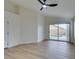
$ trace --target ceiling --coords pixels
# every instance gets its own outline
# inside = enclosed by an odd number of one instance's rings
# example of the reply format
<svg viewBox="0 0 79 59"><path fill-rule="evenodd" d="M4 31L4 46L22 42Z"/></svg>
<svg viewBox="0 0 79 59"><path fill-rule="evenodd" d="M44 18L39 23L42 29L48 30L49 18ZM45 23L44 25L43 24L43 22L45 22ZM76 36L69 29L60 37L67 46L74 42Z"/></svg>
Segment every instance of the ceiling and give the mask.
<svg viewBox="0 0 79 59"><path fill-rule="evenodd" d="M36 0L9 0L11 1L26 8L29 8L39 12L46 15L51 16L65 17L74 17L75 15L75 11L74 13L75 9L75 0L47 0L47 3L58 3L58 6L54 7L48 7L44 9L42 10L44 11L40 11L40 9L42 5Z"/></svg>

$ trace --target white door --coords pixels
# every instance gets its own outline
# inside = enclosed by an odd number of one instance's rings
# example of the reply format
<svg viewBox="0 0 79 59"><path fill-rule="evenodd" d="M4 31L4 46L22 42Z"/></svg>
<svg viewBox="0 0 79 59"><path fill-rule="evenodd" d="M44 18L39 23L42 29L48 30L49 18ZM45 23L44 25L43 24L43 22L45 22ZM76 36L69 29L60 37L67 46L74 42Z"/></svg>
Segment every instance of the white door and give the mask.
<svg viewBox="0 0 79 59"><path fill-rule="evenodd" d="M6 48L9 47L7 48L12 47L18 45L20 40L20 20L18 15L13 13L7 12L5 10L4 18L5 16L4 23L4 48Z"/></svg>
<svg viewBox="0 0 79 59"><path fill-rule="evenodd" d="M4 18L4 48L7 48L8 46L9 34L9 21L6 16L4 16L5 20Z"/></svg>

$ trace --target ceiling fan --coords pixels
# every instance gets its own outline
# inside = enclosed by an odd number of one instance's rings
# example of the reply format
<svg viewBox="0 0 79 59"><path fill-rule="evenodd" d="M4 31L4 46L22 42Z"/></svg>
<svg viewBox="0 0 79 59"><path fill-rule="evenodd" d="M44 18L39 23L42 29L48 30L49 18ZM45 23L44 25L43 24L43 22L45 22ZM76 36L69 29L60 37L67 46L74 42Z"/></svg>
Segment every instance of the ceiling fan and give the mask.
<svg viewBox="0 0 79 59"><path fill-rule="evenodd" d="M48 0L43 0L43 3L41 0L37 0L42 4L42 8L39 10L42 11L44 7L45 9L47 6L52 7L54 7L58 5L59 4L54 3L56 4L47 4L46 1Z"/></svg>

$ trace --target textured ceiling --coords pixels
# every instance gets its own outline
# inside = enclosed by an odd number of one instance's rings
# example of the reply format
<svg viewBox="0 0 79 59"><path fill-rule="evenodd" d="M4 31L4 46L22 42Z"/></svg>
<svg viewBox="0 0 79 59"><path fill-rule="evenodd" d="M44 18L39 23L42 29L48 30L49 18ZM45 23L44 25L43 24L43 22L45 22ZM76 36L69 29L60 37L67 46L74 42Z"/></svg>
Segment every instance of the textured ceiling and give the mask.
<svg viewBox="0 0 79 59"><path fill-rule="evenodd" d="M46 15L51 16L56 16L60 17L58 16L63 17L74 17L75 15L74 16L75 12L74 13L75 10L75 0L47 0L46 4L47 3L58 3L58 6L54 7L48 7L44 9L42 10L44 11L40 11L41 5L37 0L9 0L17 4L25 7L28 8L32 9Z"/></svg>

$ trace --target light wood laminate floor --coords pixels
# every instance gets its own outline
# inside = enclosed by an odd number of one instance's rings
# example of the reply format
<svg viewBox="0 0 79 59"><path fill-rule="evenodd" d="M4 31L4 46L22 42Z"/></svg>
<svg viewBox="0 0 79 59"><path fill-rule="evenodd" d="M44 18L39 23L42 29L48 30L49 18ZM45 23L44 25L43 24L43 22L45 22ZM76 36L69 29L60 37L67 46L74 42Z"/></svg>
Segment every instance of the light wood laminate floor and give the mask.
<svg viewBox="0 0 79 59"><path fill-rule="evenodd" d="M44 41L44 42L32 44L25 44L21 45L11 48L5 49L4 52L5 59L75 59L75 50L74 45L64 42L52 41Z"/></svg>

